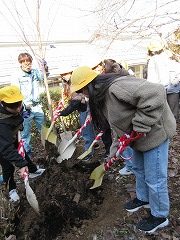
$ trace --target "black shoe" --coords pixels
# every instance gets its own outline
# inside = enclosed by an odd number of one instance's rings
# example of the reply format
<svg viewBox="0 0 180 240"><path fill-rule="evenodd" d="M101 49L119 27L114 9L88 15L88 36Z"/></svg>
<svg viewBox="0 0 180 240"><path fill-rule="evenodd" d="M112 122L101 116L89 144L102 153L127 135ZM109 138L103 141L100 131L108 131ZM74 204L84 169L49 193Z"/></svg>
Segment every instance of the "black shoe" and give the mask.
<svg viewBox="0 0 180 240"><path fill-rule="evenodd" d="M150 234L155 232L158 228L162 228L168 225L169 224L169 220L167 218L163 218L155 217L151 215L147 218L142 220L137 224L137 228L140 230Z"/></svg>
<svg viewBox="0 0 180 240"><path fill-rule="evenodd" d="M149 208L149 203L147 202L142 201L136 198L128 202L124 205L126 210L130 212L134 212L138 210L143 207L148 208Z"/></svg>

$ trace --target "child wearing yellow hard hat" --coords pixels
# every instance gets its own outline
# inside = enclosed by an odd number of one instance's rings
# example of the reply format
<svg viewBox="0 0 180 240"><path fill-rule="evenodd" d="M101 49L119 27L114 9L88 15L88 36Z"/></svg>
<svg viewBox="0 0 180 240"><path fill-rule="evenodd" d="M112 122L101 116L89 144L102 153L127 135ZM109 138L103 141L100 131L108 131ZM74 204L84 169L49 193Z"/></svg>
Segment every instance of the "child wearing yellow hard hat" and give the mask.
<svg viewBox="0 0 180 240"><path fill-rule="evenodd" d="M9 198L12 203L18 203L20 199L18 194L16 190L16 183L14 179L14 175L15 167L19 168L19 174L22 179L25 172L35 173L40 176L43 171L41 168L41 172L37 168L26 154L24 158L18 153L18 131L22 129L23 118L21 114L22 106L22 102L24 98L20 91L20 90L17 86L11 85L13 86L7 86L0 89L0 163L2 167L3 179L6 186L9 192ZM39 175L37 172L39 171Z"/></svg>

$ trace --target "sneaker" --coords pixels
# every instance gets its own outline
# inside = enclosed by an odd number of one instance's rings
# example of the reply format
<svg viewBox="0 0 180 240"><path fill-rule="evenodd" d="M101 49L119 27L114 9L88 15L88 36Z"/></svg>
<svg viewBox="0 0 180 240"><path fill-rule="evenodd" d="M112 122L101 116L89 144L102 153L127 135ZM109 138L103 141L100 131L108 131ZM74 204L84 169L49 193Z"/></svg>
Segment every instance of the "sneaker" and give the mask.
<svg viewBox="0 0 180 240"><path fill-rule="evenodd" d="M17 193L16 189L14 189L10 191L9 194L9 199L10 197L9 201L13 203L18 203L20 200L20 198L18 194Z"/></svg>
<svg viewBox="0 0 180 240"><path fill-rule="evenodd" d="M138 210L143 207L145 208L149 208L149 203L147 202L142 201L136 198L128 202L124 205L125 209L129 212L134 212Z"/></svg>
<svg viewBox="0 0 180 240"><path fill-rule="evenodd" d="M29 174L29 178L32 178L30 179L35 178L42 175L45 170L45 169L40 168L38 169L37 170L37 171L33 173L31 173Z"/></svg>
<svg viewBox="0 0 180 240"><path fill-rule="evenodd" d="M152 215L149 216L149 217L142 220L137 224L137 228L140 230L150 234L154 233L157 229L165 227L169 224L169 220L167 218L163 218L155 217Z"/></svg>
<svg viewBox="0 0 180 240"><path fill-rule="evenodd" d="M130 175L134 173L130 170L128 170L126 166L125 167L119 170L119 174L122 175Z"/></svg>

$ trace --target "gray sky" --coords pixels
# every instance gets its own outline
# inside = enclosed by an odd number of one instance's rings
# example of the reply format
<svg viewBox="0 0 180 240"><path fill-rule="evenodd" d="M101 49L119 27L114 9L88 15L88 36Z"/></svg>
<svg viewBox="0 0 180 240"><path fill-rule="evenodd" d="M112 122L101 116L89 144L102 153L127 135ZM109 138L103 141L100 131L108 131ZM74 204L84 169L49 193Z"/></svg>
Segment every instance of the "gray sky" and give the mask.
<svg viewBox="0 0 180 240"><path fill-rule="evenodd" d="M45 41L49 38L58 40L63 39L83 39L90 35L95 23L95 19L92 18L92 15L89 15L89 9L93 8L97 1L87 0L42 0L40 12L41 32ZM36 12L36 0L26 0L28 8L30 12L28 12L23 0L0 0L0 19L1 23L0 36L0 41L7 41L17 39L15 36L19 36L20 31L18 25L20 22L20 26L23 27L25 32L29 35L34 36L34 30L35 26L34 24ZM18 9L18 16L15 9Z"/></svg>
<svg viewBox="0 0 180 240"><path fill-rule="evenodd" d="M48 40L79 39L89 39L94 33L103 30L105 26L107 31L110 31L114 24L118 24L118 27L123 28L123 25L135 20L136 26L138 28L144 26L152 21L158 26L159 24L169 21L168 13L175 11L180 11L180 0L127 0L129 1L122 0L120 1L114 0L41 0L40 18L42 40ZM31 36L32 40L37 40L35 28L36 4L37 0L0 0L0 19L1 23L0 36L0 42L5 41L5 42L21 40L20 27L24 30L27 36ZM161 30L164 33L176 28L180 22L176 21L174 24L162 25ZM125 3L116 14L111 3L119 3L124 1ZM180 20L180 15L178 13L172 17ZM147 19L143 18L150 14L150 18ZM142 18L142 21L136 21L137 18ZM160 30L157 26L153 31ZM160 17L159 14L166 14ZM107 27L107 26L110 21L111 25ZM27 2L27 8L24 3ZM106 11L103 7L107 7ZM149 29L150 34L152 29ZM15 11L17 9L18 13Z"/></svg>

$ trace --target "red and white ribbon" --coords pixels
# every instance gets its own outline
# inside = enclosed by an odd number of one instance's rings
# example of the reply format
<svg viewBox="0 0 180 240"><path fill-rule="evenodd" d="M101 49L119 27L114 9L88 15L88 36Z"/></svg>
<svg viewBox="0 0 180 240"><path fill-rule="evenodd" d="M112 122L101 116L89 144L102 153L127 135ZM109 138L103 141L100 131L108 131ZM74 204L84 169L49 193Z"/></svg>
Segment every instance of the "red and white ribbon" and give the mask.
<svg viewBox="0 0 180 240"><path fill-rule="evenodd" d="M18 152L24 159L25 157L25 153L23 140L21 138L20 132L18 132Z"/></svg>
<svg viewBox="0 0 180 240"><path fill-rule="evenodd" d="M107 172L111 166L115 161L119 159L119 155L120 156L126 160L130 159L132 158L124 158L122 155L123 152L131 142L135 142L133 141L137 140L142 137L146 135L143 133L139 133L135 131L132 131L130 135L129 134L125 134L118 139L119 143L117 151L114 157L113 157L106 163L104 163L104 168Z"/></svg>
<svg viewBox="0 0 180 240"><path fill-rule="evenodd" d="M53 121L55 122L60 115L60 111L63 107L64 109L64 105L62 101L60 102L59 102L58 106L56 108L53 112Z"/></svg>
<svg viewBox="0 0 180 240"><path fill-rule="evenodd" d="M76 133L77 136L81 135L84 128L86 128L86 126L90 124L91 120L92 120L90 115L88 115L85 121L85 122L81 127Z"/></svg>

